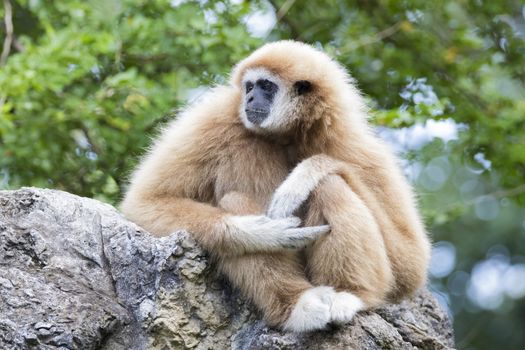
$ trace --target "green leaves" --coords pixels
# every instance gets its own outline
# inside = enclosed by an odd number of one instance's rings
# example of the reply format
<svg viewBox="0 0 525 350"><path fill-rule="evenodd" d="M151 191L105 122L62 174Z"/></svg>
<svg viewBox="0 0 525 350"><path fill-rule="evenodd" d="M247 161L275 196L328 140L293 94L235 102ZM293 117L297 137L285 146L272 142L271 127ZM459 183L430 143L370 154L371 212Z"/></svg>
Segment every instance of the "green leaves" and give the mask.
<svg viewBox="0 0 525 350"><path fill-rule="evenodd" d="M0 73L0 168L5 176L1 186L14 188L24 185L49 186L115 203L120 197L123 184L132 166L148 144L158 125L177 107L184 103L188 89L210 84L224 76L235 62L258 45L259 41L250 37L241 21L250 9L246 4L228 4L219 8L213 3L184 2L176 7L165 1L63 1L51 4L37 1L22 2L18 11L31 14L33 22L25 22L14 29L17 33L32 32L34 27L43 28L37 38L23 37L23 52L12 54ZM209 19L219 12L222 17L221 21Z"/></svg>

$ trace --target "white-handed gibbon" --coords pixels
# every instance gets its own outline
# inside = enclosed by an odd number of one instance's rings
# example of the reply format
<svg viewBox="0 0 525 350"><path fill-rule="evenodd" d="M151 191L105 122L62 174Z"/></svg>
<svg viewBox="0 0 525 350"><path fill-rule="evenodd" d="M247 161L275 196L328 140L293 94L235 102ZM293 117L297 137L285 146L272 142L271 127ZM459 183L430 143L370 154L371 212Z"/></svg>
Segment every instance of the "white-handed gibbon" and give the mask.
<svg viewBox="0 0 525 350"><path fill-rule="evenodd" d="M391 151L371 132L363 99L346 70L324 53L306 44L290 41L280 41L263 46L234 67L229 85L216 87L188 108L166 128L135 171L121 208L127 217L152 233L161 236L185 228L217 261L218 266L237 287L259 307L268 323L291 331L306 331L324 328L327 324L348 322L358 311L409 296L425 283L430 244L416 207L411 188L402 174Z"/></svg>

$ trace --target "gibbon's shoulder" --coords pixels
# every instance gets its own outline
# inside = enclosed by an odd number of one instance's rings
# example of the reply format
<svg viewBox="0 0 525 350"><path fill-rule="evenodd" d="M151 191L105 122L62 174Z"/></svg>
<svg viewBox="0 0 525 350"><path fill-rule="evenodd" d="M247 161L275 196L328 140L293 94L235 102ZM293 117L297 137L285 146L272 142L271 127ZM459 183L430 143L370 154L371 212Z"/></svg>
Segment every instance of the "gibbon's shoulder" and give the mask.
<svg viewBox="0 0 525 350"><path fill-rule="evenodd" d="M229 85L221 85L210 88L180 111L175 119L169 125L169 127L181 125L188 126L194 125L197 126L208 123L213 123L230 122L235 121L238 113L238 107L240 104L240 93L237 88Z"/></svg>
<svg viewBox="0 0 525 350"><path fill-rule="evenodd" d="M238 114L239 100L240 98L239 93L235 87L225 85L221 85L210 89L180 111L173 120L160 130L160 134L152 148L164 147L168 144L170 149L178 149L197 144L208 145L206 148L211 144L219 145L223 143L222 141L233 137L243 130Z"/></svg>

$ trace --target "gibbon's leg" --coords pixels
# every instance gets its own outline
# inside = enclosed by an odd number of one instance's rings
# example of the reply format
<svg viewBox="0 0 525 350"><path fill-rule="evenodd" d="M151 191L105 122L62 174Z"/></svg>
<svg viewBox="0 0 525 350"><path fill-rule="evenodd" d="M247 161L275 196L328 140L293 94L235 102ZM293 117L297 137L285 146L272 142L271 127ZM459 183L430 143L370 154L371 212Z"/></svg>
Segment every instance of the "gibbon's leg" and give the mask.
<svg viewBox="0 0 525 350"><path fill-rule="evenodd" d="M410 199L410 189L398 174L397 179L391 179L397 174L389 174L390 179L393 183L381 188L370 189L351 166L323 154L318 154L304 160L295 167L291 173L275 192L266 214L272 218L285 218L294 214L318 186L320 182L328 176L341 175L354 193L358 195L362 206L366 205L365 212L378 214L368 216L373 217L380 228L389 260L395 283L391 286L387 299L392 302L397 302L413 293L426 282L426 268L428 263L430 251L430 245L423 226ZM313 205L310 216L318 218L309 220L308 224L323 222L323 216L320 209L316 210Z"/></svg>
<svg viewBox="0 0 525 350"><path fill-rule="evenodd" d="M334 287L338 292L331 311L333 321L343 323L349 321L358 309L373 307L384 302L393 282L393 275L381 232L371 212L365 204L339 175L328 175L319 184L312 194L305 223L308 225L326 222L331 226L331 232L315 241L306 251L307 255L307 270L312 283L316 285L325 284ZM362 300L362 304L357 303L355 299ZM355 310L351 307L356 304Z"/></svg>
<svg viewBox="0 0 525 350"><path fill-rule="evenodd" d="M304 266L300 263L297 252L291 251L270 253L256 253L237 256L217 256L219 268L242 293L256 304L259 309L263 311L265 319L270 325L283 327L284 329L299 332L324 328L331 320L330 309L336 292L330 287L313 287L306 278L304 272ZM247 196L237 192L232 192L225 195L219 203L220 207L236 215L253 215L260 214L264 210Z"/></svg>

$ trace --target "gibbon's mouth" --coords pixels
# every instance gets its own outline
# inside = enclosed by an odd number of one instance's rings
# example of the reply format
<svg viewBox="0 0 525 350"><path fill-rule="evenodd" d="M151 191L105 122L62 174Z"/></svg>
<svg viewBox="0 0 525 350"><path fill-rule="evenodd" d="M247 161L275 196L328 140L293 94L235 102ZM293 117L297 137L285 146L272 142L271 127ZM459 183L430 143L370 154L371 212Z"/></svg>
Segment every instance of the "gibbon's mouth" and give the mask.
<svg viewBox="0 0 525 350"><path fill-rule="evenodd" d="M269 112L261 110L250 109L246 109L245 112L247 116L247 119L252 123L258 125L262 123L268 116Z"/></svg>

